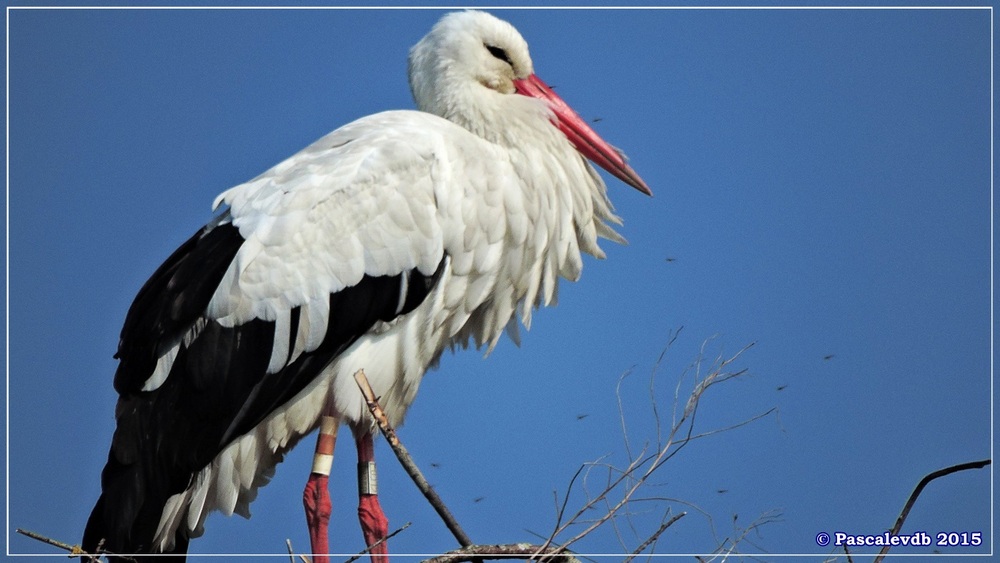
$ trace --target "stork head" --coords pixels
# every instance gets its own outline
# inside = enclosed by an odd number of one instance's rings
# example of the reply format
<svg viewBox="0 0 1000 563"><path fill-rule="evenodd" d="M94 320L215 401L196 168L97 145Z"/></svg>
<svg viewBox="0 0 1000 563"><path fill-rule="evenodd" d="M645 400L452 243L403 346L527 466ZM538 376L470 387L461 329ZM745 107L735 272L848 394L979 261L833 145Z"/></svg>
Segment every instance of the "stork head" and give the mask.
<svg viewBox="0 0 1000 563"><path fill-rule="evenodd" d="M446 14L420 42L411 49L409 61L409 78L414 97L421 110L444 116L452 108L448 108L449 91L463 87L472 88L478 85L505 95L515 93L514 80L527 78L533 71L527 44L513 26L487 13L478 11L464 11Z"/></svg>
<svg viewBox="0 0 1000 563"><path fill-rule="evenodd" d="M547 106L550 119L581 154L627 184L648 195L652 193L645 183L627 163L623 155L594 132L578 114L535 75L526 42L512 25L484 12L464 11L446 14L419 43L411 49L409 60L409 80L412 93L419 109L446 118L478 134L486 133L485 124L504 120L503 110L516 106L496 97L519 95L541 100Z"/></svg>

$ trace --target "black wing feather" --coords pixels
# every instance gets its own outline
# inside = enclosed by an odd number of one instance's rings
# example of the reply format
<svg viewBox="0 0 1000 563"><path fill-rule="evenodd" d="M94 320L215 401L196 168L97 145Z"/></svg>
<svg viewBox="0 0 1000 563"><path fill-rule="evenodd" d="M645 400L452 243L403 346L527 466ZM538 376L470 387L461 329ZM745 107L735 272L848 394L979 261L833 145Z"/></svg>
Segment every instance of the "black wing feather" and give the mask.
<svg viewBox="0 0 1000 563"><path fill-rule="evenodd" d="M256 319L229 328L202 317L215 290L244 240L236 227L227 223L206 226L174 252L143 286L127 314L117 355L120 360L114 384L120 395L115 433L102 479L102 495L89 518L83 541L83 550L94 550L102 539L104 550L120 553L149 553L167 498L186 489L196 473L213 460L229 443L252 429L308 385L333 360L379 321L389 321L416 308L430 291L441 269L429 276L415 270L394 276L366 276L356 285L330 295L330 318L324 340L316 350L305 353L276 373L266 374L275 335L275 322ZM177 344L197 321L205 324L195 339L180 349L167 378L155 391L142 392L142 386L152 373L161 354ZM292 350L301 312L297 307L291 310L290 350ZM179 530L175 539L177 555L186 552L188 540L185 530ZM403 305L398 304L402 283L408 284Z"/></svg>
<svg viewBox="0 0 1000 563"><path fill-rule="evenodd" d="M204 227L184 243L161 265L140 290L128 311L115 357L121 360L114 382L115 388L120 394L139 391L156 364L157 359L161 354L175 345L189 328L204 312L206 306L244 240L235 226L226 223L221 225Z"/></svg>

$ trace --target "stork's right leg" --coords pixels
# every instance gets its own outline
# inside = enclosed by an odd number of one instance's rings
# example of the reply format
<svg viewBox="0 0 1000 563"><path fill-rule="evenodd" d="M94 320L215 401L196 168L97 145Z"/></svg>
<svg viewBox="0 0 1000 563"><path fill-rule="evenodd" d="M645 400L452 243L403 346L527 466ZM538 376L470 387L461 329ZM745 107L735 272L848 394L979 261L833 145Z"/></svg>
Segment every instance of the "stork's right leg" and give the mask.
<svg viewBox="0 0 1000 563"><path fill-rule="evenodd" d="M328 558L326 554L330 553L328 541L328 525L332 509L328 488L328 477L331 469L334 449L339 422L334 416L322 415L312 470L303 495L303 500L310 537L311 551L314 555L313 563L328 563Z"/></svg>
<svg viewBox="0 0 1000 563"><path fill-rule="evenodd" d="M359 505L358 512L361 525L366 544L369 548L371 563L389 563L387 544L384 540L388 532L388 522L378 502L374 455L374 443L372 434L362 431L355 434L355 438L358 452L359 484ZM383 542L375 545L379 541Z"/></svg>

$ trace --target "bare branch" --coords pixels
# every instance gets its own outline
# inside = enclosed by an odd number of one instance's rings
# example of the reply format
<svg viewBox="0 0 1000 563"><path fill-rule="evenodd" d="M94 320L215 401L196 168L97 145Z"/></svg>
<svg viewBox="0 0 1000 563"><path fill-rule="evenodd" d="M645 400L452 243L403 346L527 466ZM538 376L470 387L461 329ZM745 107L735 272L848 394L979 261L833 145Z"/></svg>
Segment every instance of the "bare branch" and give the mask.
<svg viewBox="0 0 1000 563"><path fill-rule="evenodd" d="M898 534L908 514L918 497L929 482L935 479L957 472L965 470L982 468L992 463L990 459L964 463L951 466L935 471L923 477L911 494L904 506L893 527L889 532L890 536L894 536ZM891 548L891 544L886 544L880 551L872 563L880 563Z"/></svg>
<svg viewBox="0 0 1000 563"><path fill-rule="evenodd" d="M662 438L661 431L662 429L656 400L654 383L661 364L665 358L668 351L676 341L684 327L682 326L675 331L671 332L668 341L653 366L650 372L649 389L649 395L656 432L657 440L657 448L662 450Z"/></svg>
<svg viewBox="0 0 1000 563"><path fill-rule="evenodd" d="M630 554L627 558L623 560L623 563L628 563L633 560L636 556L648 547L656 542L661 534L678 520L686 515L688 512L682 512L677 514L664 523L651 535Z"/></svg>
<svg viewBox="0 0 1000 563"><path fill-rule="evenodd" d="M472 545L466 546L459 550L449 552L433 558L425 560L421 563L456 563L479 560L518 559L532 559L540 555L551 558L546 560L561 563L580 563L579 559L566 551L556 548L547 548L542 546L523 543L518 544L490 545Z"/></svg>
<svg viewBox="0 0 1000 563"><path fill-rule="evenodd" d="M745 426L770 415L777 412L777 407L772 407L766 411L758 414L750 418L728 426L707 431L693 435L688 439L693 441L694 440L710 436L716 434L736 429Z"/></svg>
<svg viewBox="0 0 1000 563"><path fill-rule="evenodd" d="M290 539L286 538L286 544L287 550L289 555L290 563L295 563L295 554L293 549L292 544ZM297 555L303 563L310 563L310 560L303 555Z"/></svg>
<svg viewBox="0 0 1000 563"><path fill-rule="evenodd" d="M384 543L410 526L413 522L406 522L403 526L388 534L354 556L346 560L345 563L352 563L367 554L371 552L371 550Z"/></svg>
<svg viewBox="0 0 1000 563"><path fill-rule="evenodd" d="M619 378L616 387L616 393L619 416L626 452L628 458L630 462L634 459L630 448L631 446L631 442L628 437L628 432L625 418L624 409L621 392L621 386L624 381L631 373L631 369L624 372Z"/></svg>
<svg viewBox="0 0 1000 563"><path fill-rule="evenodd" d="M62 542L31 531L18 528L14 530L20 534L36 540L69 552L71 557L81 556L94 557L98 556L85 553L79 545L73 545Z"/></svg>
<svg viewBox="0 0 1000 563"><path fill-rule="evenodd" d="M630 372L624 373L619 379L616 389L619 413L628 463L626 467L620 468L596 461L584 464L576 472L570 482L557 513L557 520L553 530L542 547L546 549L555 544L557 539L573 527L579 530L573 537L559 540L558 549L563 551L609 521L620 544L624 544L622 530L617 523L618 518L625 517L632 531L638 536L633 518L634 513L629 507L634 503L652 499L640 497L638 492L647 485L655 472L693 440L743 426L773 413L772 409L729 427L694 434L695 419L700 400L706 391L714 385L745 375L747 370L730 371L730 367L752 344L745 347L729 358L717 357L706 375L702 373L702 361L705 355L704 343L699 357L694 364L694 385L683 407L679 411L681 384L675 390L674 413L671 427L665 436L660 431L658 411L654 410L653 416L657 426L657 450L649 452L645 446L638 453L632 449L625 417L626 408L622 395L622 385ZM599 493L592 495L587 485L590 473L599 466L606 470L606 480ZM587 498L573 514L567 516L568 501L574 487L579 484ZM646 537L643 549L657 539L663 531L658 531ZM602 509L602 516L593 519L586 515L599 505ZM666 354L666 348L656 362L658 367ZM654 399L652 379L649 386L650 397ZM621 496L612 501L611 494L620 491ZM549 559L540 551L537 555L543 561ZM671 338L670 345L676 338L676 334Z"/></svg>
<svg viewBox="0 0 1000 563"><path fill-rule="evenodd" d="M28 530L16 528L15 531L30 538L64 550L70 552L69 558L81 557L82 560L91 561L100 561L100 558L105 555L112 555L128 561L135 561L131 557L119 555L103 551L104 540L101 540L98 545L98 553L94 554L84 552L79 545L73 545L62 542Z"/></svg>
<svg viewBox="0 0 1000 563"><path fill-rule="evenodd" d="M430 485L414 462L406 449L396 435L394 430L389 424L384 412L381 408L367 379L363 370L358 370L354 377L365 399L369 409L384 436L403 467L459 543L464 547L474 544L458 523L450 511Z"/></svg>

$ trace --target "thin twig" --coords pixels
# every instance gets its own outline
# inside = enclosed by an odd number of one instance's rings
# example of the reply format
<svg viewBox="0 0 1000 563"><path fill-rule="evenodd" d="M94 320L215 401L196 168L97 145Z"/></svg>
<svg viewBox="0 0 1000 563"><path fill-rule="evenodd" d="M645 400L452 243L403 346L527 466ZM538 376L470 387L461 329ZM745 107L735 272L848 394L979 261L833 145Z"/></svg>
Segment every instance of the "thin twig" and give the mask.
<svg viewBox="0 0 1000 563"><path fill-rule="evenodd" d="M631 373L631 368L623 373L619 378L616 387L616 391L617 403L623 439L627 456L630 462L634 460L631 450L631 441L629 440L626 422L624 413L625 411L622 399L621 390L621 386L624 381Z"/></svg>
<svg viewBox="0 0 1000 563"><path fill-rule="evenodd" d="M101 556L108 555L120 558L129 561L136 561L131 557L107 552L103 550L104 541L103 539L98 543L97 548L98 552L93 554L83 551L79 545L73 545L62 542L28 530L16 528L16 532L36 540L70 552L69 558L80 557L89 561L100 561Z"/></svg>
<svg viewBox="0 0 1000 563"><path fill-rule="evenodd" d="M913 505L922 491L930 481L959 471L982 468L992 463L990 459L976 461L958 464L935 471L922 478L913 491L904 506L892 529L888 532L890 536L898 535L907 516ZM891 544L886 544L880 551L872 563L880 563L891 548Z"/></svg>
<svg viewBox="0 0 1000 563"><path fill-rule="evenodd" d="M374 543L354 556L346 560L345 563L352 563L371 551L371 550L387 541L410 526L413 522L407 522L402 526Z"/></svg>
<svg viewBox="0 0 1000 563"><path fill-rule="evenodd" d="M685 516L688 512L682 512L677 514L663 524L628 556L627 558L623 560L623 563L628 563L633 560L636 556L644 550L650 545L657 541L660 535L668 528L681 518Z"/></svg>
<svg viewBox="0 0 1000 563"><path fill-rule="evenodd" d="M778 411L778 407L772 407L766 411L758 414L750 418L728 426L714 429L692 435L687 439L691 441L698 439L707 437L712 435L736 429L745 426L770 415Z"/></svg>
<svg viewBox="0 0 1000 563"><path fill-rule="evenodd" d="M735 526L735 514L734 517L734 534L732 539L727 538L720 543L713 553L718 556L722 556L723 560L733 555L739 554L738 547L740 543L749 543L760 551L764 550L756 545L748 539L750 533L756 531L761 527L765 525L780 521L781 513L773 509L759 515L748 527L740 528ZM756 559L755 557L747 556L751 559Z"/></svg>
<svg viewBox="0 0 1000 563"><path fill-rule="evenodd" d="M36 540L70 552L71 556L83 556L96 557L84 552L79 545L71 545L42 535L28 530L17 528L16 532Z"/></svg>
<svg viewBox="0 0 1000 563"><path fill-rule="evenodd" d="M668 341L653 366L650 372L649 392L657 439L657 448L662 449L662 427L658 410L654 385L656 376L667 353L678 338L683 329L683 325L675 331L671 331Z"/></svg>
<svg viewBox="0 0 1000 563"><path fill-rule="evenodd" d="M621 542L620 531L615 521L623 515L632 527L630 506L634 503L654 499L639 497L639 490L648 485L654 473L693 440L742 426L774 413L773 409L726 428L695 433L695 421L700 400L706 391L716 384L744 376L748 370L731 370L732 364L754 345L750 343L728 358L719 354L706 374L702 375L705 344L698 359L689 369L694 369L694 386L685 403L681 403L681 383L675 390L672 423L666 436L657 432L657 449L647 452L648 444L638 453L632 450L625 418L621 389L623 381L630 373L625 373L619 379L616 393L628 461L627 466L620 469L607 464L591 462L578 469L565 493L561 507L557 505L557 522L541 547L565 549L610 521ZM594 496L587 488L590 471L596 467L606 467L608 481L602 485L603 490ZM581 478L586 500L575 513L566 514L566 504L574 486ZM573 526L578 526L582 530L574 536L557 544L556 539ZM602 506L602 516L592 519L586 517L589 511ZM549 558L540 552L535 557L544 562ZM617 500L610 497L616 490L622 494ZM659 428L659 413L654 418Z"/></svg>
<svg viewBox="0 0 1000 563"><path fill-rule="evenodd" d="M290 563L295 563L295 554L293 549L292 544L290 539L286 538L286 544L290 560ZM309 559L303 555L299 554L298 556L303 563L311 563Z"/></svg>
<svg viewBox="0 0 1000 563"><path fill-rule="evenodd" d="M472 541L464 531L441 499L429 484L403 445L399 440L379 404L362 369L357 371L354 376L370 411L400 463L425 497L439 515L458 542L464 547L472 545Z"/></svg>

